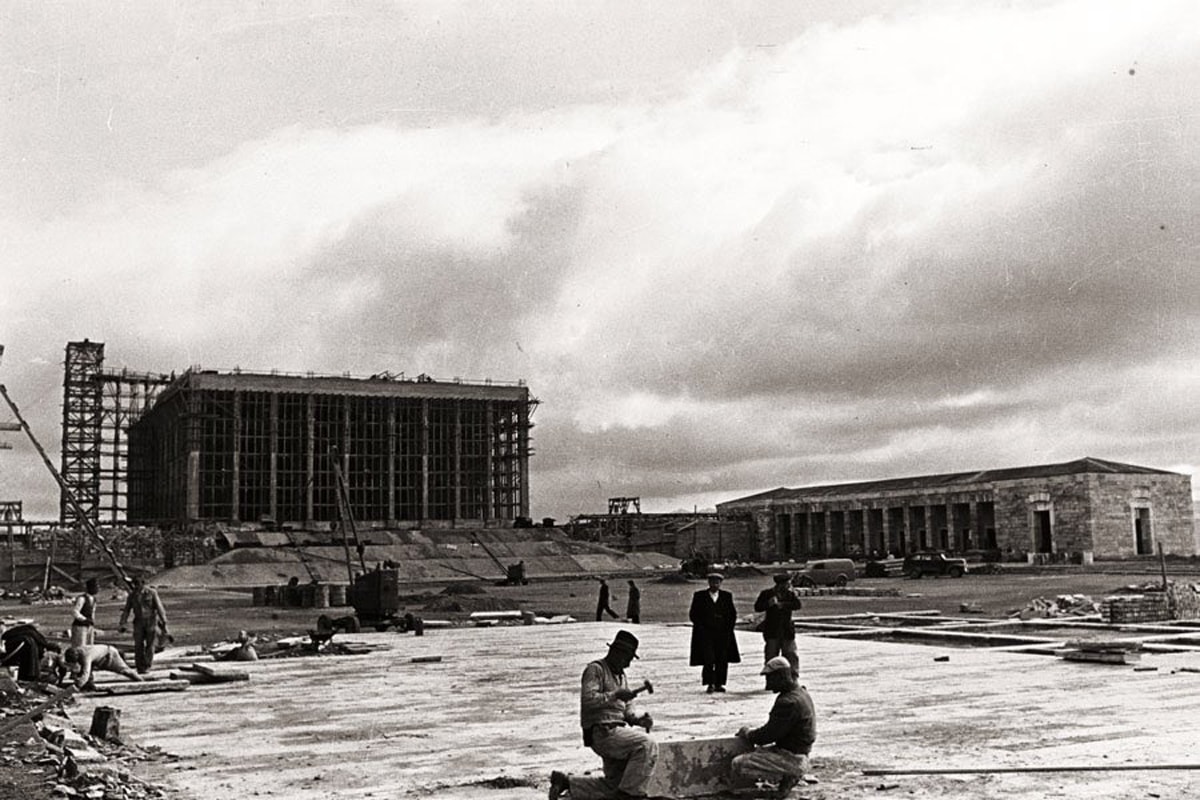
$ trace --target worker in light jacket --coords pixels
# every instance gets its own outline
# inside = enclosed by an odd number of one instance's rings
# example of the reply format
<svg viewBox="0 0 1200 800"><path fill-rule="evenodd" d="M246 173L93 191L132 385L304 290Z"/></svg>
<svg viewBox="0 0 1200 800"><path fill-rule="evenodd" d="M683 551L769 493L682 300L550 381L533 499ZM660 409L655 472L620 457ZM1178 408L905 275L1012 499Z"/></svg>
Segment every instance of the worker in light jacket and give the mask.
<svg viewBox="0 0 1200 800"><path fill-rule="evenodd" d="M146 584L141 575L132 579L132 587L119 620L119 629L122 633L126 632L128 619L132 614L135 663L136 672L144 675L151 667L159 640L174 641L169 631L165 610L157 592Z"/></svg>

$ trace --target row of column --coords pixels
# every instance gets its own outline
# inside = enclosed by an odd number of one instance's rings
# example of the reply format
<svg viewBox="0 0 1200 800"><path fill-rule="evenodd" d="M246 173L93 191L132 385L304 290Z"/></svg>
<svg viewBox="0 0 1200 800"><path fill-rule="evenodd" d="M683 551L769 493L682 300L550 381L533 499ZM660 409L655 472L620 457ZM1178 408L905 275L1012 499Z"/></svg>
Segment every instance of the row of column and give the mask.
<svg viewBox="0 0 1200 800"><path fill-rule="evenodd" d="M954 550L995 547L994 502L973 499L966 502L906 504L896 506L817 510L782 511L776 513L774 522L776 553L781 556L828 554L897 555L928 548Z"/></svg>

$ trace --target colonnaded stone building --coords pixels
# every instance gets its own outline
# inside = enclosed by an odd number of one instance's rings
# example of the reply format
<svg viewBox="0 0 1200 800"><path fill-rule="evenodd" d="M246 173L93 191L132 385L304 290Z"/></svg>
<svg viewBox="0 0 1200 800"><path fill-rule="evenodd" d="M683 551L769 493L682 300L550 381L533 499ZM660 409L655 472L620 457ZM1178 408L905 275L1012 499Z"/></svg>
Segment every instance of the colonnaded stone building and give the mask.
<svg viewBox="0 0 1200 800"><path fill-rule="evenodd" d="M889 553L896 555L931 548L960 552L985 550L1007 560L1056 561L1131 558L1156 555L1160 545L1165 554L1193 555L1197 554L1190 475L1088 457L1064 463L799 488L781 488L716 505L720 519L749 517L761 558L768 560L791 560L823 555L871 556Z"/></svg>

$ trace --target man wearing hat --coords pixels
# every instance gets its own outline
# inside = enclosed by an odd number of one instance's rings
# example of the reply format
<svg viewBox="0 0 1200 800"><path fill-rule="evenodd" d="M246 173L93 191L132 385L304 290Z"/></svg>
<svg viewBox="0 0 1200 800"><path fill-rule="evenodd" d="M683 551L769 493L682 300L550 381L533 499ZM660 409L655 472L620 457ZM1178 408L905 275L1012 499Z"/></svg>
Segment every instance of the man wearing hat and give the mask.
<svg viewBox="0 0 1200 800"><path fill-rule="evenodd" d="M721 588L723 574L714 571L707 575L708 588L697 592L693 596L689 612L689 618L692 624L690 648L690 666L702 666L701 678L709 693L725 691L729 663L740 663L740 654L734 630L737 619L732 593Z"/></svg>
<svg viewBox="0 0 1200 800"><path fill-rule="evenodd" d="M809 754L816 735L815 713L812 701L805 688L797 683L796 675L787 659L781 656L775 656L767 661L761 672L766 678L767 687L778 694L765 725L754 729L743 727L735 734L755 746L755 750L734 757L731 766L735 779L742 782L758 780L779 781L780 796L784 798L801 779L811 783L817 782L816 778L809 775Z"/></svg>
<svg viewBox="0 0 1200 800"><path fill-rule="evenodd" d="M783 655L791 665L793 672L799 674L799 662L792 612L801 608L801 601L791 588L791 576L786 572L774 575L774 585L758 594L754 607L756 612L765 613L761 628L765 644L764 649L764 663L779 655Z"/></svg>
<svg viewBox="0 0 1200 800"><path fill-rule="evenodd" d="M638 709L635 702L636 693L628 687L625 670L637 655L638 639L628 631L620 630L608 647L605 658L589 663L583 672L581 686L581 722L584 744L602 757L603 776L571 776L557 770L551 773L549 799L556 800L565 793L573 800L600 800L604 798L643 798L658 755L658 744L648 735L653 723L649 714Z"/></svg>

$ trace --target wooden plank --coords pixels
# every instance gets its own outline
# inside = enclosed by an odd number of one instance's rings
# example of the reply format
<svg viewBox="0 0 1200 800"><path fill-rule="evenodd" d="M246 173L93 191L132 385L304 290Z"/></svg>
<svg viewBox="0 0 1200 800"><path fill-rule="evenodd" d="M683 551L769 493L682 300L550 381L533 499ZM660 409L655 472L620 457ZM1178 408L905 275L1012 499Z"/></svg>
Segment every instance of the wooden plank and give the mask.
<svg viewBox="0 0 1200 800"><path fill-rule="evenodd" d="M174 691L184 691L190 686L190 682L186 680L175 680L169 679L141 682L115 683L98 685L91 693L105 695L126 695L143 694Z"/></svg>

